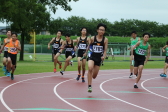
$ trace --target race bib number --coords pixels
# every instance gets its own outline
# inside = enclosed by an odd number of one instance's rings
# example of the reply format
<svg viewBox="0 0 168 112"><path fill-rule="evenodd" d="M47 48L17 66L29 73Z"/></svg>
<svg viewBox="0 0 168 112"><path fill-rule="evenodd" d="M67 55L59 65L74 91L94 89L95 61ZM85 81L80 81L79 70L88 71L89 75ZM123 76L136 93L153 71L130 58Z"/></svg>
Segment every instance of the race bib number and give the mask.
<svg viewBox="0 0 168 112"><path fill-rule="evenodd" d="M73 48L66 48L66 51L73 51Z"/></svg>
<svg viewBox="0 0 168 112"><path fill-rule="evenodd" d="M143 55L145 55L146 51L147 50L139 49L138 50L138 54Z"/></svg>
<svg viewBox="0 0 168 112"><path fill-rule="evenodd" d="M93 52L98 53L102 53L103 51L103 46L101 46L93 45Z"/></svg>
<svg viewBox="0 0 168 112"><path fill-rule="evenodd" d="M18 50L15 48L10 48L10 52L16 52Z"/></svg>
<svg viewBox="0 0 168 112"><path fill-rule="evenodd" d="M54 42L53 47L54 48L59 48L59 44L55 44Z"/></svg>
<svg viewBox="0 0 168 112"><path fill-rule="evenodd" d="M4 47L4 51L8 51L8 47Z"/></svg>
<svg viewBox="0 0 168 112"><path fill-rule="evenodd" d="M78 50L79 49L86 49L86 44L79 44Z"/></svg>

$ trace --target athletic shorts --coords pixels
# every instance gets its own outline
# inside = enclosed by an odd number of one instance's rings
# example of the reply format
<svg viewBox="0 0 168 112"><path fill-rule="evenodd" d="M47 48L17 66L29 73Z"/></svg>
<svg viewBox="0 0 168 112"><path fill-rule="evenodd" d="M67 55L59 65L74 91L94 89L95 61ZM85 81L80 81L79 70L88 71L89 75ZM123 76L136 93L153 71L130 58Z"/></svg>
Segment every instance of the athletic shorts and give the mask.
<svg viewBox="0 0 168 112"><path fill-rule="evenodd" d="M135 53L134 58L134 67L137 67L141 65L145 65L144 64L146 57L141 55L139 55Z"/></svg>
<svg viewBox="0 0 168 112"><path fill-rule="evenodd" d="M103 55L96 53L92 53L90 57L89 56L88 60L93 60L94 61L94 65L100 66L101 64L101 60L102 62L101 57Z"/></svg>
<svg viewBox="0 0 168 112"><path fill-rule="evenodd" d="M168 56L166 56L165 59L165 63L167 63L168 65Z"/></svg>
<svg viewBox="0 0 168 112"><path fill-rule="evenodd" d="M61 49L53 49L52 52L55 56L59 51Z"/></svg>
<svg viewBox="0 0 168 112"><path fill-rule="evenodd" d="M83 50L79 49L77 55L77 57L83 57L83 55L86 51L87 50ZM86 58L87 57L83 58L86 59Z"/></svg>
<svg viewBox="0 0 168 112"><path fill-rule="evenodd" d="M135 50L133 50L133 55L135 55ZM130 52L130 57L131 55L131 50Z"/></svg>
<svg viewBox="0 0 168 112"><path fill-rule="evenodd" d="M7 58L8 56L8 51L4 51L4 57Z"/></svg>
<svg viewBox="0 0 168 112"><path fill-rule="evenodd" d="M17 55L18 54L14 54L8 53L8 57L10 57L12 62L12 65L16 65Z"/></svg>
<svg viewBox="0 0 168 112"><path fill-rule="evenodd" d="M65 57L68 58L70 56L72 56L73 59L76 55L75 54L75 52L72 52L66 51L65 53Z"/></svg>

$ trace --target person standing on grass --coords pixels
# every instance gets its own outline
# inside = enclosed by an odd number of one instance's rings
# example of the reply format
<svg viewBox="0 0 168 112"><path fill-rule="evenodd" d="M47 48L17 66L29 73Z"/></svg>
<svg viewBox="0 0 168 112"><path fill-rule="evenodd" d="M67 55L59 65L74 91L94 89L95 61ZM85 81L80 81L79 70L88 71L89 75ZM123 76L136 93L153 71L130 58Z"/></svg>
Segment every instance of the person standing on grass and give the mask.
<svg viewBox="0 0 168 112"><path fill-rule="evenodd" d="M78 51L77 55L78 59L77 57L78 61L78 75L76 79L78 81L80 79L81 75L81 65L82 67L82 82L85 82L84 76L85 72L86 58L90 43L90 38L86 36L87 32L87 29L84 27L80 30L82 35L80 35L82 36L77 38Z"/></svg>
<svg viewBox="0 0 168 112"><path fill-rule="evenodd" d="M65 36L66 40L65 40L60 48L63 49L65 48L66 49L65 52L65 56L66 58L63 70L62 70L59 72L63 75L66 69L66 68L69 64L70 60L74 58L75 57L74 42L77 42L77 40L71 40L70 36L71 35L67 33Z"/></svg>
<svg viewBox="0 0 168 112"><path fill-rule="evenodd" d="M150 55L150 49L151 47L149 43L148 44L149 37L150 39L150 34L148 33L144 33L143 36L143 40L140 41L135 44L133 48L132 46L131 53L132 61L134 58L135 63L134 64L134 74L137 74L138 72L137 80L136 78L136 83L134 84L134 88L138 88L137 83L138 85L139 80L141 79L143 67L144 67L144 63L147 63L148 60ZM133 54L133 52L136 47L135 54ZM147 54L147 58L146 56Z"/></svg>
<svg viewBox="0 0 168 112"><path fill-rule="evenodd" d="M48 49L50 49L50 44L53 43L52 47L53 47L52 51L54 59L54 70L53 70L55 74L57 70L56 71L57 62L59 65L60 70L62 67L61 66L62 64L59 60L58 62L58 58L62 52L62 49L60 49L61 44L62 46L63 40L62 38L61 40L62 32L61 30L58 30L56 36L57 37L52 38L52 39L48 44Z"/></svg>
<svg viewBox="0 0 168 112"><path fill-rule="evenodd" d="M7 53L8 56L7 61L8 59L7 64L6 70L7 72L7 76L11 76L11 80L15 79L14 78L14 72L16 68L16 64L18 49L20 51L21 50L20 43L20 42L17 38L17 33L12 33L11 35L12 39L11 40L6 42L3 47L5 47L8 43L8 55ZM10 74L11 69L12 71Z"/></svg>
<svg viewBox="0 0 168 112"><path fill-rule="evenodd" d="M92 92L92 77L94 80L97 76L100 68L101 62L102 61L103 61L106 56L107 47L108 43L108 39L105 37L104 36L105 30L106 32L107 26L105 24L99 23L97 26L97 32L98 34L92 37L91 38L90 48L91 52L89 53L88 66L88 92Z"/></svg>
<svg viewBox="0 0 168 112"><path fill-rule="evenodd" d="M167 77L166 72L167 74L168 61L168 42L167 40L166 44L162 49L163 52L166 52L165 62L164 71L163 69L164 72L159 75L162 77Z"/></svg>
<svg viewBox="0 0 168 112"><path fill-rule="evenodd" d="M6 32L7 38L4 39L4 44L2 45L5 45L5 46L1 48L0 52L2 52L4 50L3 64L4 65L3 68L4 73L6 76L6 67L8 55L8 51L9 43L11 40L11 32L12 34L11 30L9 30ZM8 73L7 76L9 75ZM6 44L6 43L7 43L8 44Z"/></svg>
<svg viewBox="0 0 168 112"><path fill-rule="evenodd" d="M131 34L131 45L129 49L128 47L128 50L131 50L132 46L133 48L137 42L141 40L139 39L141 38L137 37L137 35L136 31L132 31ZM133 61L131 56L130 57L130 74L129 78L132 78L133 76L134 60ZM133 51L133 56L135 53L136 47ZM130 55L131 55L131 51L130 51ZM137 74L135 74L136 76L137 78Z"/></svg>

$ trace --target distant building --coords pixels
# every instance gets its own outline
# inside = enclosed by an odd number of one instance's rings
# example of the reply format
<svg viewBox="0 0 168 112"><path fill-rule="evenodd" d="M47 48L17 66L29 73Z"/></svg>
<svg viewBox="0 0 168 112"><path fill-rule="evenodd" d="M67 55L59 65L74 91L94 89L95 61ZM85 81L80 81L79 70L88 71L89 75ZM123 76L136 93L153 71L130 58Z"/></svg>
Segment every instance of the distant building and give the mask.
<svg viewBox="0 0 168 112"><path fill-rule="evenodd" d="M6 33L6 31L7 27L5 26L0 26L0 35L5 35Z"/></svg>

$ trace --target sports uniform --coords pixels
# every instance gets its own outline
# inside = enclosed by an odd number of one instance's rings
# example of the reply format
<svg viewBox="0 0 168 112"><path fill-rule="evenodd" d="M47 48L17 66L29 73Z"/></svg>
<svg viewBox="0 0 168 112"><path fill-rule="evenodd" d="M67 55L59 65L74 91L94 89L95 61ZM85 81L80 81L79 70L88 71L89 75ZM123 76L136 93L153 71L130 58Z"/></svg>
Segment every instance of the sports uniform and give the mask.
<svg viewBox="0 0 168 112"><path fill-rule="evenodd" d="M52 44L53 50L53 54L56 55L59 51L60 49L59 48L62 44L61 42L60 44L61 38L57 41L56 38L57 37L55 37L53 45Z"/></svg>
<svg viewBox="0 0 168 112"><path fill-rule="evenodd" d="M86 51L87 45L87 37L84 39L82 39L81 36L78 44L78 52L77 57L83 57L83 55ZM86 59L86 57L83 58Z"/></svg>
<svg viewBox="0 0 168 112"><path fill-rule="evenodd" d="M68 58L70 56L72 56L73 59L75 57L75 53L74 48L73 41L72 39L70 45L67 40L66 43L65 57Z"/></svg>

